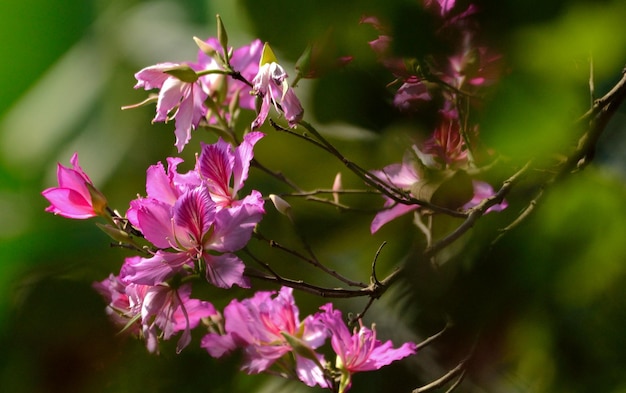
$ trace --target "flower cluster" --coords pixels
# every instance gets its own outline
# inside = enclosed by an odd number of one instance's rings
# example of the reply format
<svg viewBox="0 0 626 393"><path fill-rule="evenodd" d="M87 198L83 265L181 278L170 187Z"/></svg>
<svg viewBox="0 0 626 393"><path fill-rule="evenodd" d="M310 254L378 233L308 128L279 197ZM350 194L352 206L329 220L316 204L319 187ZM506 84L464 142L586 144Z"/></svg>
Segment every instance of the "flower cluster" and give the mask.
<svg viewBox="0 0 626 393"><path fill-rule="evenodd" d="M361 326L351 334L343 319L340 311L334 309L331 302L319 308L321 311L300 321L298 309L295 304L290 288L283 287L278 293L266 292L257 292L254 297L240 301L234 300L224 309L224 333L210 333L203 338L202 345L212 356L219 357L236 349L242 350L246 356L242 369L250 374L260 373L274 367L278 372L292 369L298 379L309 386L334 387L334 391L345 392L350 388L352 375L359 372L376 370L393 362L415 353L417 348L414 343L409 342L394 350L391 340L384 343L376 339L375 330ZM315 351L329 338L336 357L334 364L326 361L323 355Z"/></svg>
<svg viewBox="0 0 626 393"><path fill-rule="evenodd" d="M442 102L434 131L428 139L409 148L402 163L392 164L379 171L372 171L376 178L387 185L409 193L411 197L429 202L442 202L432 200L435 192L443 190L442 185L453 180L457 185L452 192L457 195L450 196L442 203L445 208L468 210L476 206L484 199L494 195L493 189L488 183L475 179L470 180L465 171L475 165L473 144L478 134L478 126L469 124L465 108L472 103L472 99L481 89L493 83L498 77L500 56L492 54L488 49L475 43L477 34L471 16L477 12L475 5L470 5L466 10L456 11L456 1L444 0L438 1L424 0L424 8L432 13L439 26L437 33L443 38L453 37L451 46L455 50L449 56L433 55L425 59L399 59L390 55L390 48L393 37L383 34L369 44L380 60L401 83L394 96L393 104L402 112L417 113L429 102ZM421 210L418 204L402 204L385 195L384 209L375 216L370 227L372 234L388 222L408 212ZM362 22L371 24L380 31L384 31L384 26L374 17L363 18ZM486 212L504 210L508 204L504 201L489 208Z"/></svg>
<svg viewBox="0 0 626 393"><path fill-rule="evenodd" d="M208 124L231 124L239 109L255 110L256 106L255 96L262 100L261 110L251 126L254 131L265 122L272 102L278 111L284 112L290 126L294 127L302 118L303 110L297 97L286 81L287 75L267 44L263 45L258 39L245 46L235 49L222 45L217 38L212 37L204 41L196 40L200 48L196 62L177 63L165 62L144 68L135 74L137 81L135 88L142 88L146 90L159 89L155 116L152 122L165 122L175 120L176 147L180 153L191 138L191 132L204 121ZM124 107L124 109L138 107L141 103Z"/></svg>
<svg viewBox="0 0 626 393"><path fill-rule="evenodd" d="M213 145L204 144L194 169L186 173L178 173L177 168L183 160L169 157L167 169L160 163L147 169L146 196L131 201L126 217L135 230L139 231L152 246L147 257L135 256L126 258L118 276L112 276L95 286L109 302L109 311L116 321L143 335L151 352L157 351L157 327L161 330L162 339L167 340L174 332L183 331L178 347L179 351L189 343L191 329L198 325L200 319L217 314L210 303L190 298L192 280L202 273L208 282L218 287L228 288L234 285L249 287L248 281L243 275L244 263L233 253L246 245L256 224L260 221L264 213L264 200L256 189L241 199L238 194L247 178L254 145L264 134L255 132L246 135L242 143L234 149L221 139Z"/></svg>
<svg viewBox="0 0 626 393"><path fill-rule="evenodd" d="M147 67L136 73L136 87L159 92L144 102L157 101L154 122L175 121L176 146L179 154L192 138L192 131L202 127L219 133L215 143L202 143L193 168L183 173L184 160L173 156L146 169L145 195L131 201L124 215L109 208L106 199L80 167L76 153L71 159L72 168L58 164L58 186L42 192L51 204L46 210L75 220L100 216L108 221L100 227L117 242L139 254L126 257L119 271L93 286L106 299L108 316L126 332L143 338L149 352L159 352L159 343L179 335L176 349L178 353L191 343L193 328L205 331L200 346L216 359L237 350L244 354L242 370L250 374L268 372L341 393L349 391L355 373L376 370L417 352L417 346L410 341L395 348L391 341L380 342L374 328L363 326L362 314L348 326L331 302L321 306L317 312L301 319L290 287L317 288L324 296L326 288L282 277L246 247L254 232L272 247L278 244L265 238L257 226L265 214L265 199L259 190L243 191L252 165L294 189L298 195L312 197L280 173L264 167L254 156L254 148L265 135L257 130L265 123L272 107L294 128L300 123L306 131L283 129L349 163L329 141L303 118L304 110L270 46L257 40L236 49L230 47L222 24L218 17L218 38L196 39L199 50L196 62L180 63L166 62ZM476 33L470 17L477 11L473 5L458 13L454 0L424 1L424 7L439 23L438 34L456 38L451 55L418 59L399 59L388 54L393 37L384 34L369 44L400 83L393 100L400 114L419 111L425 102L443 103L437 114L437 122L431 136L407 148L402 162L368 172L353 164L347 166L385 197L385 206L373 219L370 229L373 234L390 221L406 213L431 214L424 203L462 215L482 204L481 214L506 208L506 202L488 205L481 202L495 194L491 185L468 175L475 167L475 144L479 126L470 122L467 112L476 93L496 79L496 58L484 47L475 44ZM192 297L193 285L210 285L223 289L253 287L250 276L281 284L280 291L258 291L245 300L232 299L221 313L209 301ZM304 244L311 258L286 248L289 253L354 288L329 290L352 296L370 296L370 304L386 290L388 280L377 281L374 270L369 285L345 277L319 262L308 244ZM342 179L338 174L327 199L310 198L341 207ZM268 199L294 223L292 207L278 195L269 194ZM241 110L257 110L255 119L243 126L237 121ZM244 252L257 261L263 272L247 269L241 257ZM301 61L299 78L314 75L317 71ZM374 17L363 19L381 31L385 29Z"/></svg>

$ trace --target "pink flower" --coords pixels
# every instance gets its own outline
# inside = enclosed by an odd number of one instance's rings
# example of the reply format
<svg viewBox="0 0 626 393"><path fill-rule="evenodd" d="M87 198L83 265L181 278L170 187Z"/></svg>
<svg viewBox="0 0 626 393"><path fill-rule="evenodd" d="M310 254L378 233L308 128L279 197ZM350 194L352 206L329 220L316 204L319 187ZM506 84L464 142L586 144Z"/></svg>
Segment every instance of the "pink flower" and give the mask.
<svg viewBox="0 0 626 393"><path fill-rule="evenodd" d="M52 204L44 210L69 218L80 219L85 219L104 214L107 204L106 198L93 186L92 182L80 166L77 153L74 153L71 159L72 168L65 167L58 163L57 171L58 187L47 188L41 194Z"/></svg>
<svg viewBox="0 0 626 393"><path fill-rule="evenodd" d="M483 181L473 180L472 182L474 194L473 198L462 207L462 210L468 210L475 207L479 204L485 199L489 198L495 195L495 193L491 185ZM498 212L503 210L508 207L508 203L505 199L500 203L492 206L488 208L485 212L486 213L497 211Z"/></svg>
<svg viewBox="0 0 626 393"><path fill-rule="evenodd" d="M331 332L331 346L337 355L336 362L337 369L341 371L342 375L338 392L345 392L350 388L352 375L357 372L377 370L395 361L416 353L417 348L415 343L409 342L405 343L395 350L391 341L382 342L376 339L376 330L367 328L362 325L351 334L342 318L341 312L333 309L333 304L329 303L321 307L322 313L316 314L320 321Z"/></svg>
<svg viewBox="0 0 626 393"><path fill-rule="evenodd" d="M257 117L252 124L252 129L256 130L265 122L271 106L273 105L277 111L284 113L290 127L294 127L303 118L303 109L297 97L287 82L287 74L281 65L275 62L267 62L260 66L259 72L252 81L254 85L253 91L262 101L260 110Z"/></svg>
<svg viewBox="0 0 626 393"><path fill-rule="evenodd" d="M302 323L299 319L299 312L294 302L291 288L282 287L278 295L274 292L257 292L252 298L241 301L234 300L224 309L225 334L210 333L203 338L201 345L214 357L219 357L238 348L244 349L245 362L242 368L250 374L265 372L279 359L284 367L291 357L283 357L290 353L296 357L295 372L299 379L309 386L319 385L323 387L327 386L322 369L318 366L324 359L312 351L324 343L326 336L326 329L310 315ZM285 335L292 337L300 343L301 348L294 349ZM308 351L311 356L302 356L302 351ZM318 361L311 360L314 355Z"/></svg>
<svg viewBox="0 0 626 393"><path fill-rule="evenodd" d="M261 139L264 135L259 132L253 132L245 135L243 141L240 145L233 149L231 145L220 138L217 143L209 145L207 144L202 144L202 150L197 162L196 169L201 178L205 181L211 195L212 200L220 207L229 207L233 205L237 199L237 194L242 188L244 183L248 176L248 172L251 161L253 157L253 148L257 141Z"/></svg>
<svg viewBox="0 0 626 393"><path fill-rule="evenodd" d="M468 150L460 133L458 114L456 110L440 110L440 122L431 137L423 143L421 150L422 153L429 155L438 168L444 169L450 167L458 167L467 163L468 157Z"/></svg>
<svg viewBox="0 0 626 393"><path fill-rule="evenodd" d="M408 77L395 94L393 103L398 109L404 112L411 112L416 110L425 102L432 101L432 96L427 83L415 76Z"/></svg>
<svg viewBox="0 0 626 393"><path fill-rule="evenodd" d="M177 352L179 353L191 342L191 330L197 326L202 318L217 315L213 305L208 302L190 298L191 288L190 284L183 285L176 289L164 284L152 286L127 283L112 275L100 283L94 283L94 288L108 301L107 312L119 326L134 334L140 334L144 337L149 352L158 352L158 338L168 340L178 332L183 332L177 344Z"/></svg>
<svg viewBox="0 0 626 393"><path fill-rule="evenodd" d="M207 98L207 94L202 88L194 71L199 70L199 66L191 63L180 64L176 63L162 63L145 68L134 74L138 82L134 88L144 88L145 90L160 89L157 102L156 113L153 122L168 121L175 118L176 147L180 153L191 138L191 131L197 127L200 121L205 115L207 110L204 106L204 102Z"/></svg>
<svg viewBox="0 0 626 393"><path fill-rule="evenodd" d="M391 185L400 189L407 190L415 183L420 180L415 167L415 163L411 154L406 154L402 163L391 164L380 171L371 171L375 176ZM372 222L370 228L372 234L376 232L385 224L403 215L415 210L419 209L419 205L411 205L401 204L388 197L384 196L385 201L384 205L384 209L377 213Z"/></svg>
<svg viewBox="0 0 626 393"><path fill-rule="evenodd" d="M207 280L218 287L228 288L235 284L244 287L249 285L247 280L243 275L244 266L242 261L231 253L242 248L249 241L253 228L260 220L264 212L262 196L255 190L239 204L231 208L218 210L211 198L206 185L202 184L181 194L173 205L151 198L139 199L131 202L137 226L143 233L145 238L161 249L171 249L175 251L158 251L153 257L127 261L123 270L125 279L136 283L154 285L169 278L182 271L185 266L192 268L198 263L200 270L205 270Z"/></svg>

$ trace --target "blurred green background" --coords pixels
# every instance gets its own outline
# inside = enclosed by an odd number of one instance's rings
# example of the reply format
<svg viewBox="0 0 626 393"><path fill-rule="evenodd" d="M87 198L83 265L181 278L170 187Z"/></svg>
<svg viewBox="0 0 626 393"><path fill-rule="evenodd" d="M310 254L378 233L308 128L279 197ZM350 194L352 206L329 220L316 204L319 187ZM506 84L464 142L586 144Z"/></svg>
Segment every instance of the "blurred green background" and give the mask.
<svg viewBox="0 0 626 393"><path fill-rule="evenodd" d="M175 155L173 125L150 124L154 107L123 111L119 107L141 101L146 92L132 90L134 72L155 62L195 60L196 47L191 38L215 35L215 14L221 14L233 45L242 45L257 37L269 42L283 61L294 62L308 43L327 36L331 55L356 57L346 69L332 71L315 81L302 81L298 90L307 111L306 119L318 125L346 155L366 168L378 168L400 160L410 135L429 132L420 120L400 117L390 106L391 94L385 87L393 77L376 63L367 43L378 35L370 26L358 24L362 15L377 15L398 29L402 48L428 49L432 33L412 18L420 13L416 1L242 0L129 1L125 0L25 0L0 3L0 35L4 57L0 65L0 356L0 390L4 392L273 392L316 391L272 377L245 375L237 371L238 357L215 361L197 347L198 338L179 356L168 342L159 356L148 355L142 342L118 335L104 314L104 303L90 286L118 269L127 252L110 246L108 238L89 221L71 221L43 212L47 204L39 192L55 184L56 162L67 165L72 153L78 150L83 167L117 210L125 212L129 200L144 192L146 166ZM490 250L488 246L496 231L513 220L536 191L532 176L512 193L508 211L487 216L460 242L465 248L436 272L417 256L424 242L408 216L388 225L373 237L368 231L371 214L340 214L330 208L293 200L297 225L323 260L352 278L367 281L373 256L383 240L389 242L378 262L381 276L403 262L409 266L407 277L372 307L365 322L376 322L381 339L419 340L439 330L448 316L457 324L440 342L398 365L355 378L353 392L409 391L445 373L466 355L475 342L476 350L460 392L626 392L626 225L626 111L623 107L606 129L594 165L547 190L534 215ZM617 81L626 62L626 1L511 1L479 1L483 37L506 56L508 73L485 106L481 128L486 143L518 163L532 156L563 154L579 136L572 122L589 107L589 58L593 58L597 95L602 95ZM267 129L269 135L258 145L257 158L271 168L280 169L306 189L329 188L337 171L343 171L345 187L362 187L336 161L309 146ZM257 252L290 277L310 279L324 285L338 285L285 255L253 243ZM270 207L260 229L285 244L299 247L291 226ZM259 172L252 172L248 185L267 193L287 190ZM297 293L303 315L313 312L326 300ZM182 155L190 166L201 139L214 141L215 137L198 133ZM345 313L362 311L365 299L336 302ZM209 290L210 301L222 309L232 292ZM511 174L513 164L494 176L495 183ZM352 203L371 206L379 200L357 198ZM236 297L250 296L250 291L235 290Z"/></svg>

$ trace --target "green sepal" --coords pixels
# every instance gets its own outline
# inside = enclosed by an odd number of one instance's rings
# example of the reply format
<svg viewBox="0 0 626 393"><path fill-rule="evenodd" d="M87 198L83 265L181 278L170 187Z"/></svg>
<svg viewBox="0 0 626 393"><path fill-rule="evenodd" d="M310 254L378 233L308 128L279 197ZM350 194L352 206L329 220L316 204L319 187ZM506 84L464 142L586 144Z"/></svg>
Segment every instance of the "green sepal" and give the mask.
<svg viewBox="0 0 626 393"><path fill-rule="evenodd" d="M189 83L194 83L198 80L198 76L195 70L187 65L180 65L175 67L165 70L163 72L176 78L184 82Z"/></svg>
<svg viewBox="0 0 626 393"><path fill-rule="evenodd" d="M106 197L97 189L89 182L84 183L88 190L91 198L92 206L94 212L100 216L107 216L107 209L108 203Z"/></svg>
<svg viewBox="0 0 626 393"><path fill-rule="evenodd" d="M97 226L110 237L116 241L123 244L127 244L132 242L130 234L114 226L107 224L96 223Z"/></svg>
<svg viewBox="0 0 626 393"><path fill-rule="evenodd" d="M193 38L196 44L203 53L212 58L216 58L215 57L217 53L216 49L199 38L194 36Z"/></svg>
<svg viewBox="0 0 626 393"><path fill-rule="evenodd" d="M217 35L218 41L222 47L224 53L226 57L225 62L229 64L230 54L228 50L228 36L225 28L221 18L219 14L216 15L217 23Z"/></svg>
<svg viewBox="0 0 626 393"><path fill-rule="evenodd" d="M314 351L301 340L300 339L285 332L281 332L281 334L292 348L295 353L307 359L314 361L317 366L323 370L324 368L317 357Z"/></svg>
<svg viewBox="0 0 626 393"><path fill-rule="evenodd" d="M295 64L295 69L299 71L299 72L303 77L310 74L311 69L312 47L313 46L309 44L305 49L298 59Z"/></svg>

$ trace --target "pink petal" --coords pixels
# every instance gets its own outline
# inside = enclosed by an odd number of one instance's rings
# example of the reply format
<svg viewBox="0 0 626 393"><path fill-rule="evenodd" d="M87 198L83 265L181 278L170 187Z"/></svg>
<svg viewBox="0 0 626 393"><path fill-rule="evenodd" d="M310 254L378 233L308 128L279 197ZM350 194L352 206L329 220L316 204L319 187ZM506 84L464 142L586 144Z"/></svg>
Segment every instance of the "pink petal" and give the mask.
<svg viewBox="0 0 626 393"><path fill-rule="evenodd" d="M248 280L242 275L245 267L242 261L236 256L232 254L225 254L216 256L205 253L204 255L204 259L206 263L206 276L207 280L217 287L224 288L230 288L235 284L243 288L247 288L250 286Z"/></svg>

